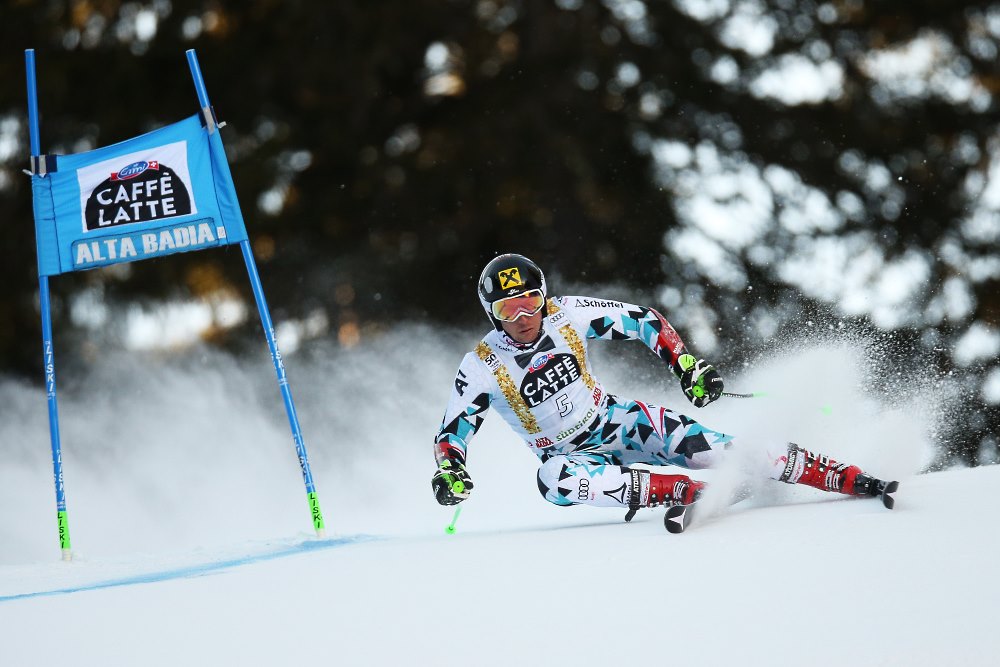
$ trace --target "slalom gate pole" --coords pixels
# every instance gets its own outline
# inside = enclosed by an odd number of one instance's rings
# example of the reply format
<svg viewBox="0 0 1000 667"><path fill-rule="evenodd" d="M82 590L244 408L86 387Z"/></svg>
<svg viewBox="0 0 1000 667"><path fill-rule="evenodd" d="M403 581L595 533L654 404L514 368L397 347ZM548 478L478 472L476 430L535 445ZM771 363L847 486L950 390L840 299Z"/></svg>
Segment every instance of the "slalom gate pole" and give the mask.
<svg viewBox="0 0 1000 667"><path fill-rule="evenodd" d="M240 245L264 332L277 376L278 383L291 429L307 494L313 525L318 537L325 537L325 525L310 467L307 453L282 359L275 336L273 326L249 240L243 240ZM207 122L213 122L213 114L196 54L194 48L186 51L187 59L201 108Z"/></svg>
<svg viewBox="0 0 1000 667"><path fill-rule="evenodd" d="M55 491L56 496L58 533L63 561L72 561L71 544L65 494L60 441L51 313L50 294L48 276L39 275L39 292L43 345L43 365L46 387ZM25 49L25 56L28 102L30 150L32 158L38 158L41 154L35 59L34 49Z"/></svg>

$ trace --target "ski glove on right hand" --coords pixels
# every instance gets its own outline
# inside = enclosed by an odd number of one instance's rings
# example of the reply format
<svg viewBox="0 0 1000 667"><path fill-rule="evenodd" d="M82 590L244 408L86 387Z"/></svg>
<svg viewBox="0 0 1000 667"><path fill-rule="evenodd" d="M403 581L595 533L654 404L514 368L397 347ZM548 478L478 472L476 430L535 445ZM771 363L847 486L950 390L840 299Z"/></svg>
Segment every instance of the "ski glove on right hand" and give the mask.
<svg viewBox="0 0 1000 667"><path fill-rule="evenodd" d="M694 406L700 408L705 406L721 397L724 387L723 380L714 367L704 360L697 359L689 354L679 356L678 363L681 370L680 381L681 387L684 393Z"/></svg>
<svg viewBox="0 0 1000 667"><path fill-rule="evenodd" d="M468 498L474 485L463 464L445 459L441 462L440 466L432 478L432 488L439 505L454 505Z"/></svg>

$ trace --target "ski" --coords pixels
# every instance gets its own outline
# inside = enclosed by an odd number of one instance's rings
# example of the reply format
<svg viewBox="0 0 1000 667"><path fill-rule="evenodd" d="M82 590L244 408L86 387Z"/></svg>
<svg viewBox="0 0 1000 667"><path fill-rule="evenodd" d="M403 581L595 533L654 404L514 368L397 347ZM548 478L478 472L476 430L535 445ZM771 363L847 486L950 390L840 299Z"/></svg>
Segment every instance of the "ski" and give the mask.
<svg viewBox="0 0 1000 667"><path fill-rule="evenodd" d="M664 526L670 533L681 533L687 528L697 511L696 506L703 501L703 497L700 493L691 504L683 505L675 505L668 508L664 516ZM753 496L753 486L748 483L742 483L730 491L724 506L720 510L730 507Z"/></svg>
<svg viewBox="0 0 1000 667"><path fill-rule="evenodd" d="M688 505L676 505L668 508L664 516L664 525L667 531L673 534L681 534L688 528L698 512L697 508L698 500ZM891 511L894 507L894 499L893 494L899 489L899 481L884 482L879 480L876 495L885 507Z"/></svg>
<svg viewBox="0 0 1000 667"><path fill-rule="evenodd" d="M894 507L894 500L893 495L898 489L899 485L899 481L891 481L887 482L880 482L879 485L878 495L881 499L884 506L888 509L892 510Z"/></svg>
<svg viewBox="0 0 1000 667"><path fill-rule="evenodd" d="M688 526L693 516L696 503L692 503L688 505L676 505L668 508L664 516L664 524L667 531L674 534L682 533Z"/></svg>

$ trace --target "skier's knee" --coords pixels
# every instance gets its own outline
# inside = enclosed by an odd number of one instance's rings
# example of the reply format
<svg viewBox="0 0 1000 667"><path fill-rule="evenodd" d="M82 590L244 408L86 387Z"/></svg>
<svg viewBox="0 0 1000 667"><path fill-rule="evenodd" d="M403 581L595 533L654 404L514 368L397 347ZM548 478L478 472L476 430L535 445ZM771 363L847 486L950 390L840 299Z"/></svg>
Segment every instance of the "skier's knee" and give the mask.
<svg viewBox="0 0 1000 667"><path fill-rule="evenodd" d="M558 506L566 506L574 504L563 495L559 493L558 481L566 468L566 462L564 457L552 457L540 466L537 473L537 480L539 491L545 500Z"/></svg>

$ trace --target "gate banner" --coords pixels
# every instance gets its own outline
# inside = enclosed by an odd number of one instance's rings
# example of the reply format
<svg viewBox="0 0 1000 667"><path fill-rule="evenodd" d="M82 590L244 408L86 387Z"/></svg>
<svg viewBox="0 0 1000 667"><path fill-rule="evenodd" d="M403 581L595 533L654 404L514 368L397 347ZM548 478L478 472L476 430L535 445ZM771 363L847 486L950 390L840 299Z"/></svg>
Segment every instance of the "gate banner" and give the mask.
<svg viewBox="0 0 1000 667"><path fill-rule="evenodd" d="M56 157L54 170L44 175L32 175L32 183L39 275L46 276L242 242L248 238L219 132L203 127L201 116L195 115L179 122L120 143L82 153Z"/></svg>

